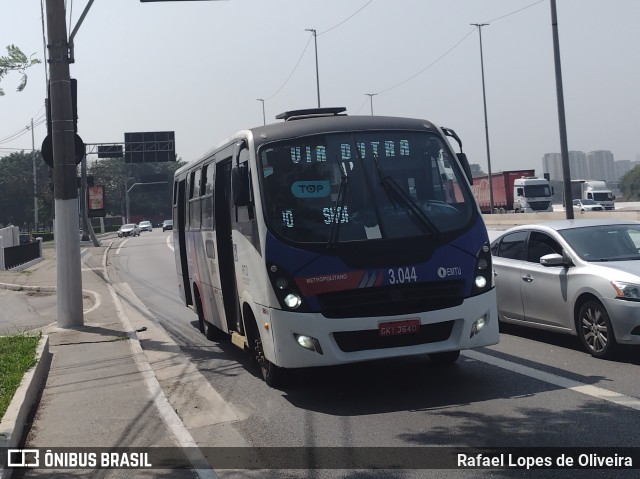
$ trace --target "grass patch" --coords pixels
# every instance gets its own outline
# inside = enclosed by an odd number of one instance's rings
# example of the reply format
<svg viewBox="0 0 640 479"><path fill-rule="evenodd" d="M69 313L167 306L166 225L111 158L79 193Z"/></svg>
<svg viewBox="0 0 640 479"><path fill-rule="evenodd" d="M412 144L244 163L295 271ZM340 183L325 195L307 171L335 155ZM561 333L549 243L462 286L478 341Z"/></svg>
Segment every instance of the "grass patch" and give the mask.
<svg viewBox="0 0 640 479"><path fill-rule="evenodd" d="M20 383L25 372L36 364L36 349L41 335L17 334L19 335L6 336L0 337L0 420L2 419Z"/></svg>

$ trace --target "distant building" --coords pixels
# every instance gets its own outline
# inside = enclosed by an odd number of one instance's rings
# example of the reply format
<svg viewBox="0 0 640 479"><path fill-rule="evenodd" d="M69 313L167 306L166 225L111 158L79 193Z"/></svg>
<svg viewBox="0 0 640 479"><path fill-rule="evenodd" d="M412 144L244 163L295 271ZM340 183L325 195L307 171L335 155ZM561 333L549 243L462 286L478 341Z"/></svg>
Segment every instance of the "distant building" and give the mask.
<svg viewBox="0 0 640 479"><path fill-rule="evenodd" d="M569 161L570 175L571 179L589 179L587 165L587 161L585 153L581 151L569 151ZM560 153L546 153L543 157L543 172L549 174L550 180L555 181L563 181L563 176L562 159Z"/></svg>
<svg viewBox="0 0 640 479"><path fill-rule="evenodd" d="M614 163L614 157L612 152L608 150L598 150L589 152L586 156L587 162L587 168L590 179L595 179L607 181L615 181L618 179L616 175Z"/></svg>
<svg viewBox="0 0 640 479"><path fill-rule="evenodd" d="M555 181L563 181L561 153L545 153L542 159L543 169L542 167L543 173L549 174L550 180Z"/></svg>
<svg viewBox="0 0 640 479"><path fill-rule="evenodd" d="M619 180L629 171L633 168L631 160L620 160L618 161L614 161L614 167L615 171L616 179Z"/></svg>

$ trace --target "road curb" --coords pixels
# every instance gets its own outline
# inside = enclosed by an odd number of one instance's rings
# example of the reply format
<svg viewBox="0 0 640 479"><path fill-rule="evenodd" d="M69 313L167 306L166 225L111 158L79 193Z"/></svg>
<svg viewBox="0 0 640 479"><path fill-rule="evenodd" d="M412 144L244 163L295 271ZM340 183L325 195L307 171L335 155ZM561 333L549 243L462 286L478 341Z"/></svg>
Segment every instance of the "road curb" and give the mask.
<svg viewBox="0 0 640 479"><path fill-rule="evenodd" d="M40 388L45 378L50 360L49 345L49 335L43 335L40 340L36 349L36 365L26 372L11 402L0 423L0 449L7 448L16 448L20 443L27 418L38 396ZM4 467L0 474L0 479L10 479L13 469Z"/></svg>
<svg viewBox="0 0 640 479"><path fill-rule="evenodd" d="M0 289L6 289L14 291L23 291L48 292L56 292L56 287L52 286L38 286L24 285L5 283L0 283Z"/></svg>

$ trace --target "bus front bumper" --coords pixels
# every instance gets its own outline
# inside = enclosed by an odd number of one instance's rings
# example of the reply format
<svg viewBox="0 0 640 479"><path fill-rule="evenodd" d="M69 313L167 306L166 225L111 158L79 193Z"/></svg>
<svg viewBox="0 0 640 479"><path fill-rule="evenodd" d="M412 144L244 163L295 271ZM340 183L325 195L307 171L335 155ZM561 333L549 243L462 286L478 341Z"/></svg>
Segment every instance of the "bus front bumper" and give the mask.
<svg viewBox="0 0 640 479"><path fill-rule="evenodd" d="M295 313L271 308L270 315L271 351L267 346L265 353L268 359L278 366L292 368L336 365L380 359L401 357L475 348L496 344L499 340L498 320L495 299L495 288L488 293L467 299L458 307L407 315L357 318L327 318L319 313ZM389 323L402 325L417 319L420 323L419 331L402 334L385 335L380 331ZM479 323L483 323L482 327L478 328Z"/></svg>

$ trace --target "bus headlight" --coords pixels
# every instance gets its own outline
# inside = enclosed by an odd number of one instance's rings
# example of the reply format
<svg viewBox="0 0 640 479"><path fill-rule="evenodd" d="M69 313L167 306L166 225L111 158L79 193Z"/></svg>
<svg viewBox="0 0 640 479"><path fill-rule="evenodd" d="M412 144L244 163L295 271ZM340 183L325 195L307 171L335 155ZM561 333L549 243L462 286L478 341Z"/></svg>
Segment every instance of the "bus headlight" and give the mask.
<svg viewBox="0 0 640 479"><path fill-rule="evenodd" d="M476 276L474 280L474 281L476 288L480 289L484 289L486 287L487 281L485 276Z"/></svg>
<svg viewBox="0 0 640 479"><path fill-rule="evenodd" d="M487 291L493 287L492 264L492 260L489 243L487 241L478 252L474 272L474 279L471 291L471 296L479 295Z"/></svg>
<svg viewBox="0 0 640 479"><path fill-rule="evenodd" d="M304 297L297 286L296 282L286 270L278 265L274 264L269 264L267 269L270 281L281 308L284 310L295 310L299 312L308 312L308 304L305 302Z"/></svg>
<svg viewBox="0 0 640 479"><path fill-rule="evenodd" d="M470 338L479 333L485 326L487 322L488 318L488 314L485 313L485 314L476 320L473 324L471 330Z"/></svg>
<svg viewBox="0 0 640 479"><path fill-rule="evenodd" d="M319 342L316 338L304 335L301 335L294 333L294 337L299 345L304 348L318 353L323 355L323 352Z"/></svg>
<svg viewBox="0 0 640 479"><path fill-rule="evenodd" d="M300 306L302 302L301 298L297 294L289 293L284 298L284 302L287 307L291 309L296 309Z"/></svg>

